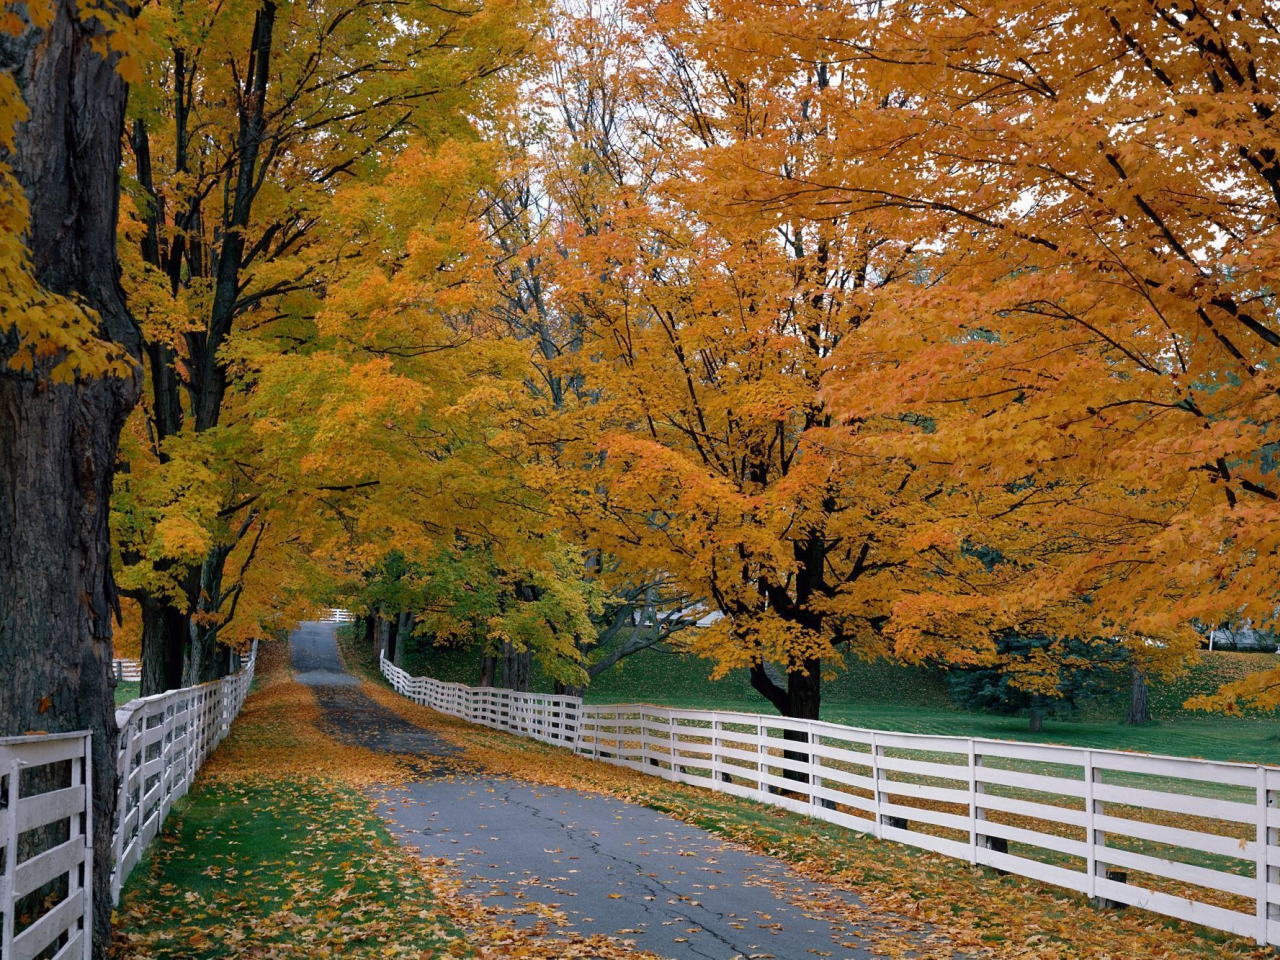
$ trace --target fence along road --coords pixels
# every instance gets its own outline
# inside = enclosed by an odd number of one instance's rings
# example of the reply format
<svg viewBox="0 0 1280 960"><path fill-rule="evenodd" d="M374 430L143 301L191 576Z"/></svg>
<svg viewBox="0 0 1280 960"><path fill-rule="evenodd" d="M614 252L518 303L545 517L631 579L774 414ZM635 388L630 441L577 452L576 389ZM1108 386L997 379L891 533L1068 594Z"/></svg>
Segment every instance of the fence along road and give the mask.
<svg viewBox="0 0 1280 960"><path fill-rule="evenodd" d="M470 721L570 749L583 756L778 807L858 831L1062 887L1114 904L1129 905L1280 946L1280 768L999 740L906 734L744 713L671 709L641 704L584 705L580 698L480 688L409 675L383 658L380 667L397 692L415 702Z"/></svg>
<svg viewBox="0 0 1280 960"><path fill-rule="evenodd" d="M0 960L30 960L38 956L62 960L92 956L92 739L89 731L60 734L0 738L0 944ZM205 684L133 700L115 711L119 728L117 817L112 844L114 859L111 892L115 903L129 874L156 835L174 802L188 791L196 772L225 736L244 701L253 678L257 646L236 674Z"/></svg>

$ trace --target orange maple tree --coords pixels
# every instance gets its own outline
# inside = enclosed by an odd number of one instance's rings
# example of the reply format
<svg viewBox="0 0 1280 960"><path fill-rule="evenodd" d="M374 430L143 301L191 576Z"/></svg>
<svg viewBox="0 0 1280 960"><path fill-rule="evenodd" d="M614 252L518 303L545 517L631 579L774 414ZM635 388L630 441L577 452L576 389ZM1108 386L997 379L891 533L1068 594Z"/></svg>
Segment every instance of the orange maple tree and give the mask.
<svg viewBox="0 0 1280 960"><path fill-rule="evenodd" d="M912 256L915 273L834 356L824 397L854 424L927 417L933 430L900 430L884 438L883 450L944 465L951 482L992 481L1025 487L1031 497L1076 488L1053 518L1073 533L1070 564L1042 564L1029 582L1042 597L1079 596L1077 633L1128 636L1136 652L1194 646L1199 630L1224 622L1271 623L1276 609L1274 423L1280 327L1274 313L1280 168L1274 145L1277 23L1265 3L989 3L785 6L728 3L679 15L703 42L734 48L755 78L783 69L830 71L837 79L810 100L824 133L802 163L786 167L742 152L735 200L815 222L878 222ZM1276 674L1239 683L1215 703L1277 703Z"/></svg>

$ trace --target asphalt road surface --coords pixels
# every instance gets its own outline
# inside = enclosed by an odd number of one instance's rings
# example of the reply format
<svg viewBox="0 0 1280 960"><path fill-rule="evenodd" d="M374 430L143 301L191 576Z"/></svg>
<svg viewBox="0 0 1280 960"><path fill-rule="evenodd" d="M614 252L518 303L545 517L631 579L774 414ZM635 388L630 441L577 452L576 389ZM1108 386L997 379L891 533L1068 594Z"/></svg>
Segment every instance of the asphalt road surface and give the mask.
<svg viewBox="0 0 1280 960"><path fill-rule="evenodd" d="M333 623L307 623L290 637L295 678L313 687L324 712L325 731L339 740L419 758L420 775L405 787L379 790L375 799L394 836L426 855L453 861L466 891L505 911L514 925L529 925L556 913L579 933L609 935L672 960L870 958L871 935L883 938L888 927L874 918L848 919L863 912L853 894L828 889L798 876L781 861L744 850L709 833L649 809L597 794L451 772L448 759L458 751L442 738L397 716L368 697L338 658ZM831 909L835 900L843 900L853 911Z"/></svg>

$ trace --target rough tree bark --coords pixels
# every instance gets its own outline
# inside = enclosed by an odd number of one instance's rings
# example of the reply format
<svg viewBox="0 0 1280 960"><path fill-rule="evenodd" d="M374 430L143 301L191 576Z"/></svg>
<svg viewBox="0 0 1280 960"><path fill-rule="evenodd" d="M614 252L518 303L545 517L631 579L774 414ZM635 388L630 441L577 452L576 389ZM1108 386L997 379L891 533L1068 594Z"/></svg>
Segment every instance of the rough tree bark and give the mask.
<svg viewBox="0 0 1280 960"><path fill-rule="evenodd" d="M509 641L503 641L500 657L501 671L501 687L525 693L529 690L532 673L532 651L528 649L518 649Z"/></svg>
<svg viewBox="0 0 1280 960"><path fill-rule="evenodd" d="M811 658L803 662L804 669L787 672L785 688L774 672L763 662L751 668L750 679L753 687L770 701L783 716L794 719L819 720L821 697L821 659ZM808 751L783 749L784 759L805 765L810 759ZM784 730L783 739L805 745L809 742L808 735L802 731ZM803 783L809 782L808 774L784 768L783 777Z"/></svg>
<svg viewBox="0 0 1280 960"><path fill-rule="evenodd" d="M111 572L108 514L119 433L140 392L140 377L81 379L69 384L52 383L48 375L57 358L40 362L32 372L18 372L7 365L19 347L15 333L0 321L0 624L0 735L87 729L94 733L94 954L104 957L110 935L110 841L115 809L116 728L113 701L111 618L117 599ZM0 69L14 73L30 114L18 129L14 153L7 157L31 204L27 239L35 277L50 292L78 299L100 315L99 334L138 360L141 337L125 307L116 255L118 176L127 86L91 42L101 31L94 20L82 20L72 0L53 0L54 19L46 31L28 25L20 36L0 38Z"/></svg>
<svg viewBox="0 0 1280 960"><path fill-rule="evenodd" d="M158 600L148 593L138 594L142 625L142 674L140 695L145 697L181 687L184 662L181 647L174 651L174 638L181 642L187 630L187 619L182 612L168 603Z"/></svg>

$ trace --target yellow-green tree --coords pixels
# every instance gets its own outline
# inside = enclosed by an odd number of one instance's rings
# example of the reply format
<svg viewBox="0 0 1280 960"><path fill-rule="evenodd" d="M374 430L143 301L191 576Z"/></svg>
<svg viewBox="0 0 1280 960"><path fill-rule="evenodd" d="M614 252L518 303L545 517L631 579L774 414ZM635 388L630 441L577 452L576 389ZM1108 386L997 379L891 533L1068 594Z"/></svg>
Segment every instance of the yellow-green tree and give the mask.
<svg viewBox="0 0 1280 960"><path fill-rule="evenodd" d="M386 182L388 168L417 142L432 144L477 137L476 122L492 116L518 80L537 17L534 5L511 3L453 5L348 1L320 4L264 3L154 5L143 16L158 53L146 64L148 89L131 104L129 287L146 336L148 395L130 452L131 482L117 502L122 581L140 603L148 689L208 678L226 666L227 646L216 642L243 597L263 545L290 542L291 533L273 526L272 510L292 510L297 495L263 425L247 415L259 378L279 357L314 354L320 298L353 274L350 260L412 254L397 237L391 249L372 250L362 235L333 232L342 215L334 210L350 184Z"/></svg>

